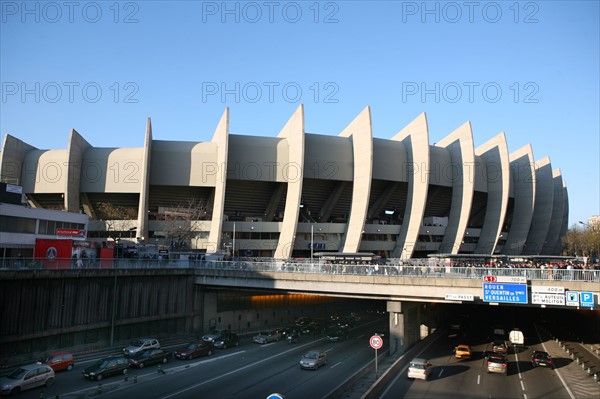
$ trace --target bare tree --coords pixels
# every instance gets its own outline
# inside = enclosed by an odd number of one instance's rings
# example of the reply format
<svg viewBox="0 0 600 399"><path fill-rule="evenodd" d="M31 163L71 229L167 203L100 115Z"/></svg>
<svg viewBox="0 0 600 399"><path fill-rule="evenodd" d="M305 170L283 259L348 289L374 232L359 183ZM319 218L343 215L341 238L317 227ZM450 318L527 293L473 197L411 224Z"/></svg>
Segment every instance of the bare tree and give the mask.
<svg viewBox="0 0 600 399"><path fill-rule="evenodd" d="M105 229L109 233L109 237L115 238L119 237L122 232L131 230L131 220L137 220L137 210L133 208L118 207L109 202L99 202L96 207L96 215L104 221Z"/></svg>
<svg viewBox="0 0 600 399"><path fill-rule="evenodd" d="M173 207L166 208L162 208L160 214L160 218L166 222L166 235L171 241L171 246L178 249L186 247L192 238L196 235L199 228L200 221L207 219L209 214L207 204L201 200L193 199L187 199L177 204Z"/></svg>

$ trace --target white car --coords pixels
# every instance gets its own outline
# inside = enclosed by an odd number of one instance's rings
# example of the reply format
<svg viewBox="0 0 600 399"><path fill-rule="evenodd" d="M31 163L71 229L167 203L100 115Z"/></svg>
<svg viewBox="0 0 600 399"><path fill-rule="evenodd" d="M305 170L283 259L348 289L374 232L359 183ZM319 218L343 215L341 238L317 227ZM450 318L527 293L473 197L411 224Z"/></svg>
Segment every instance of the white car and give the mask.
<svg viewBox="0 0 600 399"><path fill-rule="evenodd" d="M158 340L153 338L143 338L132 342L128 346L123 349L123 353L127 356L133 355L147 349L160 349L160 344Z"/></svg>
<svg viewBox="0 0 600 399"><path fill-rule="evenodd" d="M299 362L300 367L304 369L312 369L317 370L319 367L327 364L327 358L325 352L313 351L309 351L302 356Z"/></svg>
<svg viewBox="0 0 600 399"><path fill-rule="evenodd" d="M431 372L432 366L430 362L426 359L418 358L414 358L410 363L408 369L408 373L407 377L410 379L420 379L427 380Z"/></svg>
<svg viewBox="0 0 600 399"><path fill-rule="evenodd" d="M281 333L278 331L262 331L257 334L257 335L253 337L253 342L261 344L265 344L270 342L279 341L281 338Z"/></svg>
<svg viewBox="0 0 600 399"><path fill-rule="evenodd" d="M0 378L0 387L2 395L10 395L20 393L18 392L40 386L44 386L49 387L53 385L55 380L55 372L48 364L36 363L19 367L5 377Z"/></svg>

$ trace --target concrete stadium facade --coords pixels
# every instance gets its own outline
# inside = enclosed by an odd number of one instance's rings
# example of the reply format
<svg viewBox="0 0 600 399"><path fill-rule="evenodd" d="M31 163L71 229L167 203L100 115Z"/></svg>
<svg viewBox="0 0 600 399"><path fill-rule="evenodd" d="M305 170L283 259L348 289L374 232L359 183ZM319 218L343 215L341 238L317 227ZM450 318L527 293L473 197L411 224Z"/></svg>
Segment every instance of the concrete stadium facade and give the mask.
<svg viewBox="0 0 600 399"><path fill-rule="evenodd" d="M89 236L105 237L114 220L107 220L99 205L107 202L124 211L119 234L135 230L135 238L144 245L173 243L173 233L166 225L165 215L187 200L193 199L205 203L205 217L177 221L186 228L185 247L213 253L226 249L240 256L264 256L284 259L311 255L314 250L333 252L371 252L387 257L407 259L434 253L450 254L561 255L561 239L568 227L568 195L565 181L558 169L553 169L548 156L535 161L530 144L509 154L504 132L475 149L470 122L464 124L437 143L430 144L427 120L424 112L390 139L373 138L370 107L365 108L337 137L305 133L304 110L300 105L276 137L229 135L229 108L224 111L210 142L153 141L151 121L147 121L144 146L140 148L96 148L71 129L67 149L41 150L10 135L5 136L0 157L0 179L23 187L31 206L89 214Z"/></svg>

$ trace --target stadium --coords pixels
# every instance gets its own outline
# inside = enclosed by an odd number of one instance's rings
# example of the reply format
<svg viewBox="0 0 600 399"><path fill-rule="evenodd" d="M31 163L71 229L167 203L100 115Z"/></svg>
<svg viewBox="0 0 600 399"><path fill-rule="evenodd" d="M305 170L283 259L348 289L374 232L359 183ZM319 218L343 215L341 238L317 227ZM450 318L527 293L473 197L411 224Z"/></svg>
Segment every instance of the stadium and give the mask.
<svg viewBox="0 0 600 399"><path fill-rule="evenodd" d="M568 190L559 169L553 169L548 156L535 160L529 144L509 154L504 132L475 148L469 121L436 143L430 145L427 116L423 113L389 139L373 138L370 107L365 108L337 137L304 132L304 108L300 105L275 138L229 134L229 108L222 114L210 142L154 140L149 118L142 148L97 148L76 131L71 129L66 149L41 149L5 134L0 160L0 180L22 186L28 207L65 211L89 216L87 239L114 239L143 247L166 247L183 251L283 259L313 256L313 251L352 253L372 253L385 258L421 258L432 254L531 255L561 255L561 238L568 228Z"/></svg>

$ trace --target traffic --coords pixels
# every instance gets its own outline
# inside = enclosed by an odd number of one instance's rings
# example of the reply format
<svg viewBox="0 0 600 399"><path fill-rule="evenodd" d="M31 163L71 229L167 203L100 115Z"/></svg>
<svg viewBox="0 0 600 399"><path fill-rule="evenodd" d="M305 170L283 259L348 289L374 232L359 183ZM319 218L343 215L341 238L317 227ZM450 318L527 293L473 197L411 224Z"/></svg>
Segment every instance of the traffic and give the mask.
<svg viewBox="0 0 600 399"><path fill-rule="evenodd" d="M347 376L355 373L372 359L372 350L368 344L368 339L373 330L385 331L386 319L374 312L344 317L341 322L336 316L323 319L305 317L287 326L287 335L301 337L292 345L282 336L283 328L240 337L228 330L210 331L196 341L165 347L157 339L150 337L135 339L120 352L81 362L71 354L71 367L57 372L43 363L34 363L30 367L47 368L53 379L49 384L46 379L36 386L12 385L4 389L7 383L2 379L3 395L16 394L23 398L55 397L68 398L104 397L109 398L136 397L160 398L211 397L266 397L273 392L285 392L285 398L304 398L315 391L325 395ZM342 330L345 339L331 342L326 337Z"/></svg>
<svg viewBox="0 0 600 399"><path fill-rule="evenodd" d="M440 398L453 397L476 398L516 398L525 399L540 398L565 399L597 397L600 390L598 383L584 371L545 333L545 327L554 328L544 317L542 312L533 309L499 308L492 309L481 307L471 309L469 313L462 311L437 338L410 355L410 361L396 373L378 398L382 399L403 398ZM569 318L565 317L563 323L570 323Z"/></svg>
<svg viewBox="0 0 600 399"><path fill-rule="evenodd" d="M387 313L363 312L318 318L306 316L280 328L263 330L240 335L228 330L214 329L187 342L165 345L153 337L136 338L117 352L82 361L63 351L46 359L49 363L31 364L15 372L15 376L42 368L46 370L28 386L9 385L2 379L3 395L22 391L18 396L24 398L56 397L65 398L196 398L200 397L265 398L276 391L288 399L340 397L338 387L373 361L374 349L385 351L390 340ZM547 316L535 309L510 307L448 306L444 310L439 330L407 352L407 365L398 370L378 398L470 397L475 398L560 398L587 397L593 388L583 387L573 397L569 394L584 377L580 368L570 375L569 367L573 361L565 355L552 352L551 340L543 332L543 326L548 324ZM565 323L575 320L564 316Z"/></svg>

